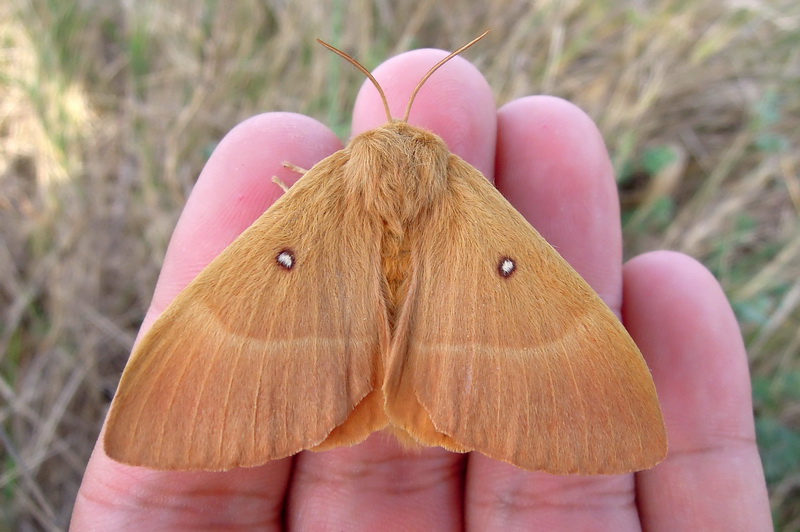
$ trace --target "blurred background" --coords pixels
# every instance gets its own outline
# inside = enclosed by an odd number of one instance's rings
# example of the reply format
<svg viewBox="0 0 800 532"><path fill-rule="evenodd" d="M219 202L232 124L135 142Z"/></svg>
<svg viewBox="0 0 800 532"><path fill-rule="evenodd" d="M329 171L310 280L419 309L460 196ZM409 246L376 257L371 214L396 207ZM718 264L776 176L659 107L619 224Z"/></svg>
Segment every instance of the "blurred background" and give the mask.
<svg viewBox="0 0 800 532"><path fill-rule="evenodd" d="M317 36L352 54L370 69L394 54L420 46L454 49L491 27L490 35L465 55L486 75L500 105L516 97L544 92L574 101L597 122L611 151L621 193L627 257L656 248L678 249L699 259L716 274L737 312L750 357L759 442L778 530L800 530L800 71L800 5L794 0L625 0L501 1L419 0L410 6L389 0L331 1L208 1L7 0L0 5L0 449L0 530L58 530L66 527L81 476L151 294L173 226L202 166L223 135L241 120L263 111L286 110L313 115L347 139L350 111L363 75L315 42Z"/></svg>

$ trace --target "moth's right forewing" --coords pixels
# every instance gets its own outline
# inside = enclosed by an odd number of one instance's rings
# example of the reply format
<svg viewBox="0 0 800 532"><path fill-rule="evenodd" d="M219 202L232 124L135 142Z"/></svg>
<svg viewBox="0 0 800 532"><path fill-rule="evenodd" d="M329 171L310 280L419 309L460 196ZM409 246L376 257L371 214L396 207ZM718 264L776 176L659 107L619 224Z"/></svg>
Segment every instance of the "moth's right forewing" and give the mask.
<svg viewBox="0 0 800 532"><path fill-rule="evenodd" d="M107 454L120 462L164 470L183 469L221 470L257 465L322 444L331 433L339 443L355 443L385 424L382 401L368 401L348 423L344 423L361 401L373 391L382 371L380 354L388 335L380 266L380 228L349 200L341 174L348 158L345 151L333 155L312 169L216 259L176 299L137 346L125 370L109 416L104 441Z"/></svg>

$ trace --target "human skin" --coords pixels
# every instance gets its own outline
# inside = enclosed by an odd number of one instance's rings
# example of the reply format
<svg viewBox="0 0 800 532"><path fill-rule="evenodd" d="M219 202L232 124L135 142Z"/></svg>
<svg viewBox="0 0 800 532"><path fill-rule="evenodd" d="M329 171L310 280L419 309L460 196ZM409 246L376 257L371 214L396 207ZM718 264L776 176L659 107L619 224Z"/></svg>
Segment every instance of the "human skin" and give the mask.
<svg viewBox="0 0 800 532"><path fill-rule="evenodd" d="M641 349L653 374L666 421L670 450L665 461L651 470L620 476L558 476L525 471L476 453L456 454L435 447L409 453L390 437L377 432L362 444L321 453L305 452L258 467L219 472L162 472L118 464L105 455L100 438L90 459L73 513L72 530L279 529L314 530L666 530L772 530L765 482L755 440L747 359L737 322L718 283L700 263L675 252L648 252L623 265L619 205L613 171L604 142L590 118L572 104L551 96L518 98L497 110L488 83L466 59L454 58L429 79L415 101L409 122L440 134L454 152L479 169L595 289L622 320ZM270 179L274 175L291 184L298 176L280 166L285 159L305 169L343 146L328 128L308 117L287 113L266 113L242 122L224 138L201 174L175 230L140 338L181 289L283 193ZM446 52L419 49L390 59L374 72L386 92L394 116L402 116L408 96L419 78ZM384 109L373 87L366 83L355 101L353 135L385 123Z"/></svg>

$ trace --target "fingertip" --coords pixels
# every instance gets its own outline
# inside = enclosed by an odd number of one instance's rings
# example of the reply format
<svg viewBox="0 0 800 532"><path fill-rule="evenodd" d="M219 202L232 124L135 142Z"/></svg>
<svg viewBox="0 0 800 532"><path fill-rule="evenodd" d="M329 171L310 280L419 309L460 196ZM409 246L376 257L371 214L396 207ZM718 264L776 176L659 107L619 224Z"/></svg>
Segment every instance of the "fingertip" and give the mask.
<svg viewBox="0 0 800 532"><path fill-rule="evenodd" d="M664 331L666 327L681 328L681 338L688 339L697 336L700 343L705 345L707 336L717 336L724 332L725 343L739 355L744 356L744 349L737 321L725 294L717 279L702 263L690 256L676 251L660 250L642 254L629 261L623 266L626 319L630 321L632 327L640 327L655 331ZM661 327L651 327L658 323L660 314L668 314L670 319L661 323ZM639 312L646 308L649 312Z"/></svg>
<svg viewBox="0 0 800 532"><path fill-rule="evenodd" d="M218 211L213 217L217 226L221 223L236 230L234 238L278 198L282 195L282 190L272 182L272 176L278 176L288 184L294 183L300 176L282 165L285 160L303 168L309 168L326 156L342 147L340 141L331 130L317 120L304 115L286 112L272 112L257 115L247 119L235 126L220 142L202 171L181 216L181 221L196 222L195 216L202 211L197 204L201 203ZM229 225L226 219L220 220L219 214L233 216Z"/></svg>
<svg viewBox="0 0 800 532"><path fill-rule="evenodd" d="M601 171L614 177L604 140L597 126L589 115L575 104L561 98L545 95L534 95L516 99L502 106L498 112L498 119L501 129L501 138L507 151L500 154L509 157L516 154L518 159L498 160L498 165L512 163L517 165L524 160L530 161L525 167L538 167L543 174L551 165L561 172L580 175L589 169L593 174Z"/></svg>
<svg viewBox="0 0 800 532"><path fill-rule="evenodd" d="M453 58L436 71L421 88L414 101L408 123L433 131L443 138L451 151L463 158L491 179L493 175L496 132L496 110L492 91L486 80L477 68L464 58L458 56ZM387 97L392 115L395 119L402 119L410 96L419 81L436 63L448 55L446 51L434 49L421 49L407 52L391 58L376 68L373 74L381 85ZM366 80L359 91L354 108L353 135L386 124L386 117L380 97L370 81Z"/></svg>
<svg viewBox="0 0 800 532"><path fill-rule="evenodd" d="M616 184L613 169L602 135L593 121L585 112L570 102L553 96L529 96L507 103L498 112L497 187L519 204L518 210L545 233L552 233L553 239L561 236L563 213L573 205L585 213L602 219L586 220L602 227L607 219L618 222L619 210ZM571 228L568 237L573 237Z"/></svg>
<svg viewBox="0 0 800 532"><path fill-rule="evenodd" d="M673 289L682 284L700 285L718 292L717 297L724 297L724 294L718 282L711 272L698 260L684 253L668 250L659 250L644 253L633 258L626 263L624 267L626 278L626 283L651 283L652 277L657 277L660 282L671 284L670 288Z"/></svg>

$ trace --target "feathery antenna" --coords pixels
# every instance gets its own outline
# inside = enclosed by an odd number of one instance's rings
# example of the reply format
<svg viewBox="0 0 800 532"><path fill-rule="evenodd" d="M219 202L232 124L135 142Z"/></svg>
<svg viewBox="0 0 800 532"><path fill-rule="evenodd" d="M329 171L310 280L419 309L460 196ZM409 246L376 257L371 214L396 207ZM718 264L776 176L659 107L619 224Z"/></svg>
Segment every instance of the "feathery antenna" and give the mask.
<svg viewBox="0 0 800 532"><path fill-rule="evenodd" d="M409 99L403 119L404 122L407 122L409 117L412 105L415 98L422 86L430 77L434 72L448 61L472 46L487 35L490 30L486 30L485 32L467 44L456 50L440 61L429 70L416 86Z"/></svg>
<svg viewBox="0 0 800 532"><path fill-rule="evenodd" d="M368 78L374 85L378 91L382 100L388 121L390 122L393 120L386 96L382 88L372 74L354 58L344 52L339 50L331 45L318 38L316 40L325 47L345 59L357 68L368 77Z"/></svg>
<svg viewBox="0 0 800 532"><path fill-rule="evenodd" d="M490 30L486 30L485 32L457 50L453 52L433 66L423 77L416 86L411 95L402 121L407 123L413 102L423 84L430 78L432 74L448 61L469 48L487 35ZM355 59L346 53L325 42L318 38L317 41L329 50L342 57L362 72L373 84L376 88L381 98L388 121L391 122L393 119L386 96L381 86L371 73Z"/></svg>

